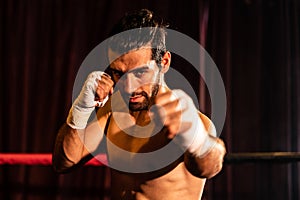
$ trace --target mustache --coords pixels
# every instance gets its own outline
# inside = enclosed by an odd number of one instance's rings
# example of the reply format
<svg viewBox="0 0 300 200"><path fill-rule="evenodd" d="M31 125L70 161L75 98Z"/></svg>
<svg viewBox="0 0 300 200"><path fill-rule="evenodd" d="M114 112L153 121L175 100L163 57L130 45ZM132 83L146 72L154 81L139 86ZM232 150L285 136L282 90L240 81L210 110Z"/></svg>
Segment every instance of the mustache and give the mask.
<svg viewBox="0 0 300 200"><path fill-rule="evenodd" d="M126 99L130 99L132 97L139 95L146 97L144 98L149 98L148 94L144 91L137 91L139 92L126 93L122 92L120 93L123 99L125 100Z"/></svg>
<svg viewBox="0 0 300 200"><path fill-rule="evenodd" d="M134 92L130 95L127 96L132 97L140 95L145 97L148 98L148 94L144 91L140 91L142 92Z"/></svg>

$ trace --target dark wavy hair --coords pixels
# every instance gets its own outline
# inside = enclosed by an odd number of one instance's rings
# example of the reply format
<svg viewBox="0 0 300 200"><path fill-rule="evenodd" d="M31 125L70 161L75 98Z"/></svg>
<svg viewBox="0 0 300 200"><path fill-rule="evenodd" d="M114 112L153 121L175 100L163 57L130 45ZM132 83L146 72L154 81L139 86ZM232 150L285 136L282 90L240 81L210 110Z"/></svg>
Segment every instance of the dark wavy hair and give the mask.
<svg viewBox="0 0 300 200"><path fill-rule="evenodd" d="M108 47L112 50L119 53L125 53L131 50L136 50L140 48L144 47L150 44L152 48L152 59L155 60L158 65L160 65L161 59L167 50L166 45L166 28L170 25L163 21L163 19L156 15L151 11L147 9L143 9L130 13L128 13L115 25L110 33L110 38L108 41Z"/></svg>

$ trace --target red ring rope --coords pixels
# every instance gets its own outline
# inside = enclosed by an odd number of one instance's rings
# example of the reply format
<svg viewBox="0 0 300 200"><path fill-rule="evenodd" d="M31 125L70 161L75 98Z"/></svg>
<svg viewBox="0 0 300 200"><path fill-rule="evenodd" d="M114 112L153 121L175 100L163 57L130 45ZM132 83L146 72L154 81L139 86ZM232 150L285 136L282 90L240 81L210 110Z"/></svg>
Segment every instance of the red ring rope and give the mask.
<svg viewBox="0 0 300 200"><path fill-rule="evenodd" d="M48 153L42 154L33 153L35 154L21 153L0 153L0 165L44 165L42 166L52 165L52 154ZM102 166L106 163L102 164L99 160L106 160L106 155L102 154L99 154L94 158L87 162L86 165L93 166Z"/></svg>
<svg viewBox="0 0 300 200"><path fill-rule="evenodd" d="M226 163L235 163L252 162L257 161L261 162L265 161L274 162L300 162L300 153L298 152L255 152L253 153L230 153L225 156L224 161ZM0 153L0 165L52 165L52 154L48 153L41 154L35 153L31 154L27 153ZM91 166L102 166L107 165L106 154L99 154L85 164ZM102 163L98 160L106 161Z"/></svg>

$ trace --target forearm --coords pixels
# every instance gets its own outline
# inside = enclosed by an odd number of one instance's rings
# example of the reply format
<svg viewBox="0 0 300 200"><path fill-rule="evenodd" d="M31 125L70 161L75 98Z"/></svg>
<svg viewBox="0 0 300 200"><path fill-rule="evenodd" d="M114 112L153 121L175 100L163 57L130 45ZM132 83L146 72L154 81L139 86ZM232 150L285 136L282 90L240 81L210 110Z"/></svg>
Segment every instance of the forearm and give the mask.
<svg viewBox="0 0 300 200"><path fill-rule="evenodd" d="M61 128L57 136L53 154L53 165L56 171L63 172L79 163L81 161L85 162L90 156L97 148L102 140L105 123L105 118L108 114L108 107L106 104L109 98L109 94L112 94L114 82L113 82L108 74L100 71L95 71L89 74L77 98L73 103L68 115L66 122ZM97 113L98 121L96 118L93 122L89 122L91 115L95 110L95 106L101 107L98 114Z"/></svg>
<svg viewBox="0 0 300 200"><path fill-rule="evenodd" d="M184 161L187 168L192 174L198 177L203 178L211 178L220 172L222 168L223 164L223 159L226 152L225 146L223 141L217 137L209 136L210 138L211 139L215 141L213 145L211 147L205 154L200 156L186 152L185 155Z"/></svg>
<svg viewBox="0 0 300 200"><path fill-rule="evenodd" d="M88 154L85 150L84 144L80 138L78 133L76 129L73 129L66 124L64 124L59 131L56 139L52 160L54 169L58 172L64 172L67 170L71 168L79 162L82 158Z"/></svg>

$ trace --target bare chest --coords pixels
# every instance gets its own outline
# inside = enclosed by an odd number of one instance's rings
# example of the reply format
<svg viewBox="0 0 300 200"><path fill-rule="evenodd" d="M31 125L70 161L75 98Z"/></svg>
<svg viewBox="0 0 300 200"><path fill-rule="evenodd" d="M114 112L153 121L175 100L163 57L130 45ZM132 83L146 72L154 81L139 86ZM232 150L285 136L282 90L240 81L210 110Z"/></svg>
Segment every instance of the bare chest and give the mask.
<svg viewBox="0 0 300 200"><path fill-rule="evenodd" d="M109 124L107 133L107 137L111 143L124 150L135 153L146 153L155 151L164 146L170 141L167 137L165 129L162 127L158 127L155 122L151 122L143 126L138 125L129 121L131 120L124 117L118 120L112 117Z"/></svg>
<svg viewBox="0 0 300 200"><path fill-rule="evenodd" d="M112 117L109 124L107 131L107 147L108 161L111 167L118 170L132 173L136 173L154 171L164 167L172 162L179 157L173 156L174 158L170 157L169 153L172 152L167 148L170 148L170 141L167 137L164 129L158 130L156 128L156 124L151 124L144 126L140 126L133 124L130 126L126 123L122 125ZM173 148L179 149L173 145Z"/></svg>

